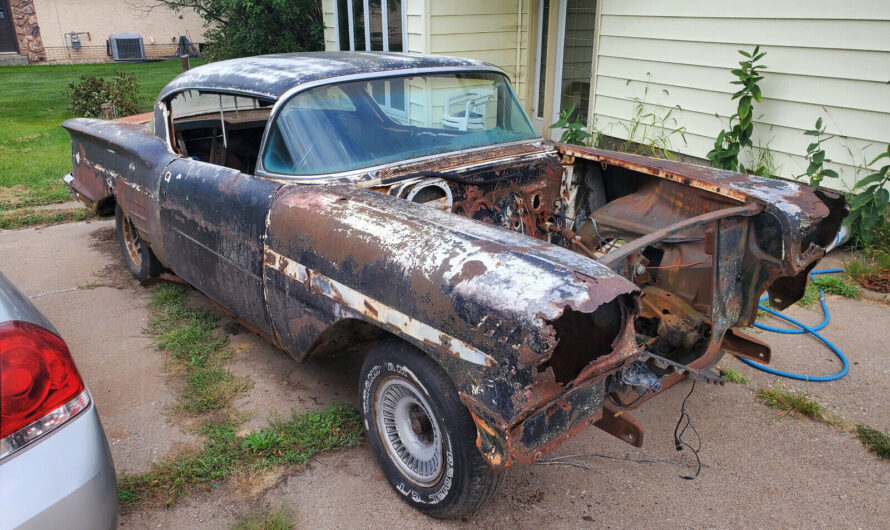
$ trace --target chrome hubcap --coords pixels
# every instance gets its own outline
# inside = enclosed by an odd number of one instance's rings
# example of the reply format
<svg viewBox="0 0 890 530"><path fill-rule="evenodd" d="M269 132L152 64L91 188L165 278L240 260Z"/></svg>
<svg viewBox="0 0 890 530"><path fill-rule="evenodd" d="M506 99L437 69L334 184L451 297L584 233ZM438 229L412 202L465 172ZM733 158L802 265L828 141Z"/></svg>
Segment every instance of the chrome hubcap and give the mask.
<svg viewBox="0 0 890 530"><path fill-rule="evenodd" d="M432 485L440 479L443 469L443 446L441 433L437 424L434 420L432 410L426 400L414 385L402 378L389 378L378 388L375 405L378 430L391 459L407 477L419 485L424 486Z"/></svg>

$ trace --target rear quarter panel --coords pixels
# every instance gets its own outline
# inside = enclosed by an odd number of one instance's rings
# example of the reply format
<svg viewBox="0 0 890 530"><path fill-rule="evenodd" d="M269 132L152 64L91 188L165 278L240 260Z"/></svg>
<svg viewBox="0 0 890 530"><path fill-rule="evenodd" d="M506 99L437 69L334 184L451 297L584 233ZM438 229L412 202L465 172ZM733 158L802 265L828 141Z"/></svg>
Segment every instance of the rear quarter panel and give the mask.
<svg viewBox="0 0 890 530"><path fill-rule="evenodd" d="M158 258L166 264L166 257L159 245L158 191L164 168L177 157L162 139L154 135L145 125L95 119L77 118L65 122L63 126L72 137L72 173L74 180L71 185L81 196L81 200L94 211L101 210L113 197L129 215L134 225L151 244ZM111 211L97 211L106 214Z"/></svg>

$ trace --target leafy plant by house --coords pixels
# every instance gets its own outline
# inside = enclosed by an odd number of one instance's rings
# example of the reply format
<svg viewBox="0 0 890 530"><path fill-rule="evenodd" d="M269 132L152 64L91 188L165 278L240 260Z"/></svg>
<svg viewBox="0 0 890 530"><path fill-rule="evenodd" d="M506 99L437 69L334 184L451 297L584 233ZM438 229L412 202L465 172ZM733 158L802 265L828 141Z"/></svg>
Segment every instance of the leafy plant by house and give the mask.
<svg viewBox="0 0 890 530"><path fill-rule="evenodd" d="M882 165L880 169L856 182L850 204L850 213L843 223L850 226L855 236L859 238L867 245L873 244L875 238L875 234L881 231L888 223L890 196L887 185L890 180L890 163ZM876 157L868 166L873 166L883 159L890 159L890 144L888 144L887 150Z"/></svg>
<svg viewBox="0 0 890 530"><path fill-rule="evenodd" d="M81 75L79 80L69 83L63 93L71 111L78 116L98 118L103 116L102 111L102 104L111 104L113 117L128 116L137 113L138 105L139 85L135 75L120 71L116 71L114 76L109 80L100 77L89 75Z"/></svg>
<svg viewBox="0 0 890 530"><path fill-rule="evenodd" d="M729 117L729 130L724 129L718 135L714 143L714 147L707 155L713 166L717 168L748 173L749 171L739 161L739 155L742 149L753 147L752 137L754 130L754 102L762 102L761 90L758 83L764 78L760 72L768 67L758 63L766 54L756 46L753 52L737 51L744 57L739 63L740 68L732 69L732 74L739 78L731 84L741 85L741 89L732 95L732 100L738 99L737 112ZM765 169L760 171L765 174Z"/></svg>
<svg viewBox="0 0 890 530"><path fill-rule="evenodd" d="M654 110L647 111L647 105L658 107L647 103L649 87L645 85L642 98L634 97L634 109L633 114L629 122L620 122L624 130L626 139L619 149L624 152L674 160L675 158L672 152L672 136L679 134L686 144L685 134L686 128L677 125L677 121L672 115L674 109L670 108L664 113L659 113Z"/></svg>
<svg viewBox="0 0 890 530"><path fill-rule="evenodd" d="M825 168L824 164L832 160L825 158L825 151L821 145L834 136L826 136L822 118L820 116L815 123L814 129L805 131L804 134L810 136L816 136L815 141L808 145L806 157L808 162L808 166L805 173L797 176L796 178L807 177L810 185L815 187L820 186L823 179L827 177L832 178L839 178L838 172Z"/></svg>
<svg viewBox="0 0 890 530"><path fill-rule="evenodd" d="M560 139L561 142L582 146L593 146L596 135L584 129L584 124L580 121L575 113L575 105L572 105L569 109L561 111L559 117L558 121L548 127L552 129L563 129Z"/></svg>

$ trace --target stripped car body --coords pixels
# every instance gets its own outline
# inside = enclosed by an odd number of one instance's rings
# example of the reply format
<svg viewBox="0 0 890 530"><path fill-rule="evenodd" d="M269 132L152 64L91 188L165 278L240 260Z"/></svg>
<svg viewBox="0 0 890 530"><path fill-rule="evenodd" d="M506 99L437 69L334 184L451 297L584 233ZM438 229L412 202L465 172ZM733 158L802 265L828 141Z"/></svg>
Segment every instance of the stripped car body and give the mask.
<svg viewBox="0 0 890 530"><path fill-rule="evenodd" d="M487 63L453 58L371 53L322 53L269 56L213 63L182 74L163 90L151 115L122 122L74 119L63 125L71 133L73 173L65 178L77 197L99 214L109 214L119 204L160 262L298 360L329 355L394 334L429 355L450 378L478 428L477 446L493 468L532 462L592 423L637 446L643 443L643 429L624 409L634 408L687 375L706 372L725 351L768 363L771 350L739 329L755 320L758 296L768 289L775 307L785 307L802 296L807 276L836 233L846 210L842 196L802 185L679 163L549 142L536 138L491 143L327 173L291 175L271 170L269 154L290 101L319 87L342 87L350 101L311 112L341 113L380 103L381 133L458 137L466 131L424 128L390 118L402 109L386 108L369 82L368 94L354 97L348 83L398 80L408 75L406 95L418 76L447 75L496 83L486 97L496 121L524 119L500 100L513 97L502 71ZM210 125L214 113L177 117L177 98L206 99L219 96L218 125ZM631 365L656 377L658 385L638 385L626 374ZM366 142L369 131L352 128L347 141ZM686 367L676 371L658 358ZM317 143L334 144L334 138L316 138ZM319 157L334 167L341 161Z"/></svg>

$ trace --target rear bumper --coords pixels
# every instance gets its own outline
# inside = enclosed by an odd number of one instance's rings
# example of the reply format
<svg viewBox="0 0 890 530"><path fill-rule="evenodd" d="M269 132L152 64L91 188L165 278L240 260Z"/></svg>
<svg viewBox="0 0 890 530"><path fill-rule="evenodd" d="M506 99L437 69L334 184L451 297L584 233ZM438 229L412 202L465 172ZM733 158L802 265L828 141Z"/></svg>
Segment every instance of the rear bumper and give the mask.
<svg viewBox="0 0 890 530"><path fill-rule="evenodd" d="M117 527L118 505L116 477L109 449L95 406L91 404L88 409L41 441L0 463L0 528L24 528L108 529Z"/></svg>
<svg viewBox="0 0 890 530"><path fill-rule="evenodd" d="M96 213L96 208L97 202L89 197L86 193L87 190L75 179L72 173L68 173L63 178L63 180L68 187L73 199L81 202L94 213Z"/></svg>

